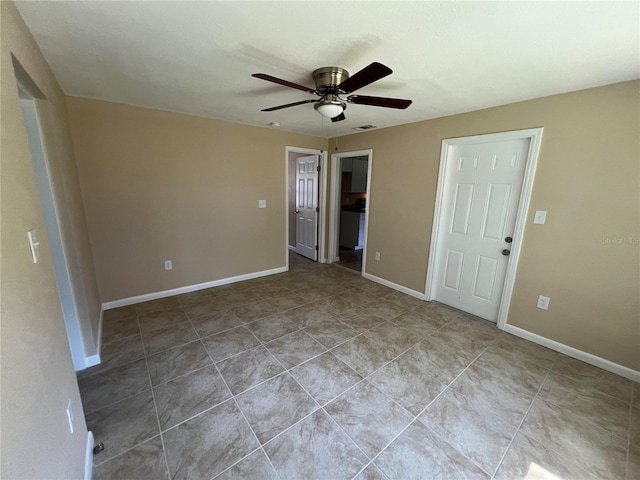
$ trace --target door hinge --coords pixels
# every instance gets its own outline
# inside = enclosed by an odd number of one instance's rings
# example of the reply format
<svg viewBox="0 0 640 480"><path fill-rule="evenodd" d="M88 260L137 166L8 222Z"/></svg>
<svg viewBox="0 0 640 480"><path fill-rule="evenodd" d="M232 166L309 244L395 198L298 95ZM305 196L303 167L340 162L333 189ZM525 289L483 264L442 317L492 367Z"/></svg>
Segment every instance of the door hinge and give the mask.
<svg viewBox="0 0 640 480"><path fill-rule="evenodd" d="M320 212L320 208L318 207L316 207L316 212L319 213Z"/></svg>
<svg viewBox="0 0 640 480"><path fill-rule="evenodd" d="M317 172L320 172L321 170L321 168L319 164L317 167Z"/></svg>
<svg viewBox="0 0 640 480"><path fill-rule="evenodd" d="M316 244L315 249L317 252L319 248L318 249L318 245L317 246Z"/></svg>

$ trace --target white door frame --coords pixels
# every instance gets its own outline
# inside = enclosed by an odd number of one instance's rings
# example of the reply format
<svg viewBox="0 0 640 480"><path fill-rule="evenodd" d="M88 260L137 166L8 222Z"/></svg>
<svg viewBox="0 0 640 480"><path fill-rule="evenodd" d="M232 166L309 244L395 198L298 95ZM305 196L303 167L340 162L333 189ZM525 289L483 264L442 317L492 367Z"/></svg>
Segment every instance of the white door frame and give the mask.
<svg viewBox="0 0 640 480"><path fill-rule="evenodd" d="M433 278L439 241L438 235L443 204L443 198L446 175L447 161L450 148L457 145L473 144L522 139L531 139L527 158L522 187L514 228L513 239L498 315L497 327L504 330L507 319L527 218L543 131L543 127L531 129L448 139L443 139L442 144L435 206L425 289L425 300L432 301L434 284Z"/></svg>
<svg viewBox="0 0 640 480"><path fill-rule="evenodd" d="M286 146L285 151L285 190L286 194L285 201L286 232L285 241L285 264L287 271L289 268L289 234L290 230L289 211L289 157L290 153L297 153L309 155L319 155L319 161L320 171L318 175L318 187L320 196L319 203L320 210L317 223L318 241L318 263L325 263L325 234L326 214L325 210L326 200L327 171L328 157L327 152L319 149L311 149L299 147Z"/></svg>
<svg viewBox="0 0 640 480"><path fill-rule="evenodd" d="M88 359L85 354L77 305L77 299L71 281L69 269L69 260L65 254L64 245L60 228L60 213L57 209L51 181L51 177L37 107L35 102L36 98L19 82L19 94L23 115L23 119L29 145L40 200L40 204L45 224L46 236L49 242L49 247L52 260L54 273L74 368L77 371L87 368L100 359ZM44 238L42 231L39 235Z"/></svg>
<svg viewBox="0 0 640 480"><path fill-rule="evenodd" d="M366 270L366 261L370 203L371 198L370 193L373 149L362 150L332 154L330 190L331 190L330 202L329 237L329 264L340 260L338 255L339 253L338 239L341 201L340 197L341 191L341 158L368 156L366 193L367 197L367 206L365 212L365 227L364 244L362 264L362 275Z"/></svg>

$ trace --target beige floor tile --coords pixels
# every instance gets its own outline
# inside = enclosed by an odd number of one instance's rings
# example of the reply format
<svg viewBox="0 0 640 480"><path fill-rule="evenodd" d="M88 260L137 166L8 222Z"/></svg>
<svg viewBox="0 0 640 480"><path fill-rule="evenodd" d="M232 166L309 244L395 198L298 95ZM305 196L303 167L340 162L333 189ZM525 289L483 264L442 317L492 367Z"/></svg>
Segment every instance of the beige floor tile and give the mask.
<svg viewBox="0 0 640 480"><path fill-rule="evenodd" d="M168 464L172 479L209 480L237 462L259 446L259 445L249 426L233 400L230 400L210 410L179 425L163 434Z"/></svg>
<svg viewBox="0 0 640 480"><path fill-rule="evenodd" d="M241 479L280 480L271 463L262 449L258 449L218 476L215 477L215 480L236 480Z"/></svg>
<svg viewBox="0 0 640 480"><path fill-rule="evenodd" d="M614 396L628 403L631 401L632 381L599 368L569 357L564 355L558 355L556 362L553 367L553 371L577 381L583 385L593 388L609 395Z"/></svg>
<svg viewBox="0 0 640 480"><path fill-rule="evenodd" d="M390 479L417 480L423 480L427 477L431 480L487 480L491 477L449 444L443 440L420 422L414 422L388 447L381 454L374 462L379 469Z"/></svg>
<svg viewBox="0 0 640 480"><path fill-rule="evenodd" d="M317 404L289 374L284 373L243 393L237 397L237 402L253 429L262 444L267 442L318 408Z"/></svg>
<svg viewBox="0 0 640 480"><path fill-rule="evenodd" d="M493 324L437 303L422 301L368 280L348 269L317 263L291 253L288 272L105 311L103 321L101 365L77 374L88 426L106 449L94 458L94 478L224 479L243 478L392 480L397 479L488 479L494 472L496 480L526 479L549 472L565 480L640 479L640 385L501 331Z"/></svg>
<svg viewBox="0 0 640 480"><path fill-rule="evenodd" d="M246 351L217 363L217 366L231 391L235 395L245 391L251 387L267 380L284 371L283 367L277 360L265 347L261 345Z"/></svg>
<svg viewBox="0 0 640 480"><path fill-rule="evenodd" d="M299 330L267 343L265 345L269 350L282 364L285 368L290 369L312 358L322 354L328 349L315 340L308 334L302 330Z"/></svg>
<svg viewBox="0 0 640 480"><path fill-rule="evenodd" d="M160 434L156 416L153 397L151 390L147 390L89 414L86 417L87 429L93 432L95 444L103 443L105 448L99 455L94 458L94 465L98 465L125 452L138 445Z"/></svg>
<svg viewBox="0 0 640 480"><path fill-rule="evenodd" d="M403 430L415 418L409 412L398 405L367 381L363 381L352 388L326 406L325 410L345 431L369 457L373 458Z"/></svg>
<svg viewBox="0 0 640 480"><path fill-rule="evenodd" d="M501 417L494 414L493 406L485 404L482 399L472 395L466 395L455 390L449 388L429 406L425 412L419 417L419 421L426 425L441 438L479 466L490 475L494 473L517 431L517 427L510 424Z"/></svg>
<svg viewBox="0 0 640 480"><path fill-rule="evenodd" d="M93 471L92 480L132 479L141 480L169 480L168 470L166 464L162 442L160 436L157 436L108 461L100 464Z"/></svg>
<svg viewBox="0 0 640 480"><path fill-rule="evenodd" d="M358 382L363 378L347 365L329 352L327 352L298 366L289 372L321 406L333 399Z"/></svg>
<svg viewBox="0 0 640 480"><path fill-rule="evenodd" d="M324 411L318 410L264 446L265 450L272 462L281 479L321 479L331 480L350 479L364 467L369 460L353 442Z"/></svg>
<svg viewBox="0 0 640 480"><path fill-rule="evenodd" d="M162 430L166 430L204 411L221 403L232 396L214 364L203 368L177 378L154 388L154 393L159 422Z"/></svg>
<svg viewBox="0 0 640 480"><path fill-rule="evenodd" d="M574 458L580 462L586 470L601 478L624 478L627 458L627 440L608 433L607 431L582 418L562 409L558 408L538 397L534 402L520 430L526 436L539 442L554 450L558 456Z"/></svg>

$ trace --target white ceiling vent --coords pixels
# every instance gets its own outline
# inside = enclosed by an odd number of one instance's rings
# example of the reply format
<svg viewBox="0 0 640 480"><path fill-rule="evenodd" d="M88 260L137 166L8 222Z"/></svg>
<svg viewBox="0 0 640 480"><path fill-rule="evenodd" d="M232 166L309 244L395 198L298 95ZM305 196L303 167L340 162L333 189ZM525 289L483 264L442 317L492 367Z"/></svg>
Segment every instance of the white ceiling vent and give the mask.
<svg viewBox="0 0 640 480"><path fill-rule="evenodd" d="M375 125L367 124L368 125L364 125L352 128L355 130L363 131L366 130L377 128Z"/></svg>

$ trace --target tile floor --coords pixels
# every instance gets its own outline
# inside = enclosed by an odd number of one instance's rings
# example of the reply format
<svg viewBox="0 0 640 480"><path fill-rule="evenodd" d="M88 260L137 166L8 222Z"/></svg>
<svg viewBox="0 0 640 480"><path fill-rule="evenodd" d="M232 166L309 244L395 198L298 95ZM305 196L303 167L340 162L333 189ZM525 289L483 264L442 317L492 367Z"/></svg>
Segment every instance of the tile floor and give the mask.
<svg viewBox="0 0 640 480"><path fill-rule="evenodd" d="M422 302L369 281L342 268L316 264L293 254L288 273L125 307L105 312L103 338L103 364L78 374L88 427L106 449L94 458L94 479L447 479L640 479L640 385L502 332L490 324L437 305Z"/></svg>
<svg viewBox="0 0 640 480"><path fill-rule="evenodd" d="M362 272L362 262L363 250L354 250L340 247L339 252L340 261L335 264L349 269L358 272Z"/></svg>

